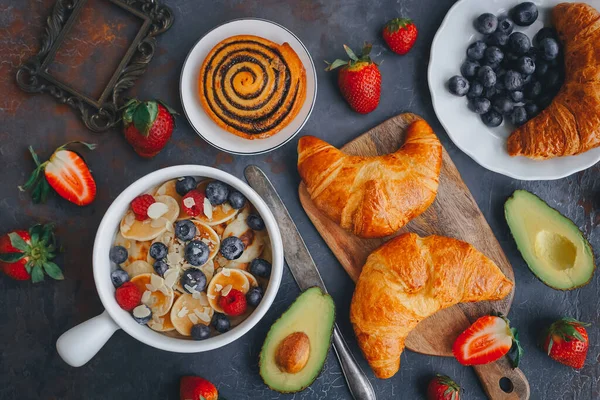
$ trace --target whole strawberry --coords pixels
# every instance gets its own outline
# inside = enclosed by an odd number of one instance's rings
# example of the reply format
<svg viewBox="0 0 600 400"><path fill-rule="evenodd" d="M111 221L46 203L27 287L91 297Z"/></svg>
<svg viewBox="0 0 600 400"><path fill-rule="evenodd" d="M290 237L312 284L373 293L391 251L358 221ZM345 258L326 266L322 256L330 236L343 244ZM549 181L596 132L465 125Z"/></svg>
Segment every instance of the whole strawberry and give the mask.
<svg viewBox="0 0 600 400"><path fill-rule="evenodd" d="M330 71L336 68L341 67L338 74L338 85L343 96L353 110L359 113L364 114L371 112L378 106L380 100L381 90L381 74L377 64L373 62L369 56L372 46L366 43L359 57L347 46L343 46L350 60L346 61L338 59L327 66L326 71Z"/></svg>
<svg viewBox="0 0 600 400"><path fill-rule="evenodd" d="M178 114L164 103L159 101L149 101L141 102L136 99L132 99L126 104L123 112L124 134L126 139L132 146L137 154L145 158L151 158L157 155L164 147L171 137L175 126L175 120L174 115Z"/></svg>
<svg viewBox="0 0 600 400"><path fill-rule="evenodd" d="M427 400L460 400L460 388L450 377L443 375L437 374L430 382L427 389Z"/></svg>
<svg viewBox="0 0 600 400"><path fill-rule="evenodd" d="M417 28L411 19L405 18L396 18L391 20L384 26L382 34L385 41L392 51L398 54L403 55L409 52L409 50L413 47L418 35L418 31Z"/></svg>
<svg viewBox="0 0 600 400"><path fill-rule="evenodd" d="M183 376L180 381L180 400L218 400L219 398L217 389L212 383L205 379L195 376Z"/></svg>
<svg viewBox="0 0 600 400"><path fill-rule="evenodd" d="M5 274L15 280L27 280L31 279L33 283L41 282L44 278L44 272L53 279L60 280L64 279L61 269L55 263L51 261L54 257L55 243L52 224L47 225L34 225L29 231L21 230L12 231L0 237L0 267Z"/></svg>
<svg viewBox="0 0 600 400"><path fill-rule="evenodd" d="M551 325L547 332L543 346L544 349L551 358L561 363L576 369L581 369L584 365L589 345L587 332L585 328L588 324L579 321L571 318L562 318Z"/></svg>

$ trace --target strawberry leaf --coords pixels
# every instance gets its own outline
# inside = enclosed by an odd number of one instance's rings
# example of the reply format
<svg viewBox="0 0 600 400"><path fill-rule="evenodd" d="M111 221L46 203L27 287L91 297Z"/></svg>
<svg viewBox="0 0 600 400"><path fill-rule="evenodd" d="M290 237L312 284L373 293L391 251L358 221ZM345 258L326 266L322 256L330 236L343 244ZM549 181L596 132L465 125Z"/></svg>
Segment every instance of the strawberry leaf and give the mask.
<svg viewBox="0 0 600 400"><path fill-rule="evenodd" d="M29 249L29 245L16 233L12 232L8 234L8 235L10 239L11 245L15 248L24 252L25 252Z"/></svg>
<svg viewBox="0 0 600 400"><path fill-rule="evenodd" d="M44 274L41 266L37 265L31 269L31 273L32 283L36 283L40 282L44 280Z"/></svg>
<svg viewBox="0 0 600 400"><path fill-rule="evenodd" d="M350 47L344 44L343 46L349 58L353 61L358 61L359 59Z"/></svg>
<svg viewBox="0 0 600 400"><path fill-rule="evenodd" d="M348 64L348 62L340 59L336 59L333 63L327 65L329 66L324 70L329 71Z"/></svg>
<svg viewBox="0 0 600 400"><path fill-rule="evenodd" d="M147 101L137 106L133 115L133 122L136 128L142 135L147 136L149 132L155 121L158 114L158 106L156 102L152 101Z"/></svg>
<svg viewBox="0 0 600 400"><path fill-rule="evenodd" d="M44 271L45 271L47 275L56 280L63 280L64 276L60 268L55 263L48 261L43 264Z"/></svg>
<svg viewBox="0 0 600 400"><path fill-rule="evenodd" d="M513 368L517 368L524 353L523 349L518 338L518 332L517 328L510 328L513 338L513 343L511 348L509 352L515 353L514 357L509 357L509 359Z"/></svg>
<svg viewBox="0 0 600 400"><path fill-rule="evenodd" d="M0 253L0 262L9 263L13 263L22 259L26 256L25 255L24 253L16 252L11 252L9 253Z"/></svg>
<svg viewBox="0 0 600 400"><path fill-rule="evenodd" d="M171 115L179 115L179 113L178 112L163 101L161 100L157 100L157 102L163 106Z"/></svg>

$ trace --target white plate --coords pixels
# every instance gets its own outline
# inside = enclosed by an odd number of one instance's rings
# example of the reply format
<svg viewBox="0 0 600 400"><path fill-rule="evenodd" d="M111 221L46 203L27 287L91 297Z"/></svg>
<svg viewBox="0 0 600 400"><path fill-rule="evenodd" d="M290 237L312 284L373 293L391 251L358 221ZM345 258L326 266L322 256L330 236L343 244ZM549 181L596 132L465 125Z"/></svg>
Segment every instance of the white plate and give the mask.
<svg viewBox="0 0 600 400"><path fill-rule="evenodd" d="M309 52L302 42L293 33L277 23L260 19L238 19L226 23L215 28L209 32L195 44L185 60L180 81L180 90L183 107L187 119L198 134L205 140L216 148L230 153L243 155L260 154L279 148L292 139L302 128L307 121L315 104L317 89L317 77L315 67ZM197 91L198 83L198 74L205 58L215 45L225 39L236 35L254 35L259 36L279 44L288 43L298 55L306 71L306 99L297 116L282 130L269 138L250 140L239 137L219 127L206 113L202 107Z"/></svg>
<svg viewBox="0 0 600 400"><path fill-rule="evenodd" d="M559 179L590 167L600 160L600 147L579 155L537 161L522 157L509 157L506 148L506 139L513 128L509 123L496 128L489 128L483 124L479 116L468 109L466 98L459 98L448 92L446 84L450 77L460 74L460 67L466 56L466 49L470 43L483 37L473 27L473 20L485 11L498 15L503 14L522 1L514 0L459 0L449 11L433 40L428 73L428 80L434 108L439 120L454 143L462 150L482 166L492 171L514 178L524 180L544 180ZM531 38L544 26L550 26L550 12L553 7L565 0L535 0L540 15L535 23L529 27L516 27L516 30L524 32ZM600 10L600 0L590 0L589 4Z"/></svg>

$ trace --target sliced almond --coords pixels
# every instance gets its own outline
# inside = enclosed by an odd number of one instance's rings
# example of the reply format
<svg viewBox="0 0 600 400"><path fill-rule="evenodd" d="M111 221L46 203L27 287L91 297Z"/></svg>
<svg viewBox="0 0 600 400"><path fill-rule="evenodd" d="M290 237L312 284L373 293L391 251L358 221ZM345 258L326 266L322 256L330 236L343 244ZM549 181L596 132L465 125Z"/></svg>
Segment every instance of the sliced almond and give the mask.
<svg viewBox="0 0 600 400"><path fill-rule="evenodd" d="M184 199L183 198L183 203L187 208L191 208L196 205L195 201L192 197L188 197Z"/></svg>
<svg viewBox="0 0 600 400"><path fill-rule="evenodd" d="M147 210L147 214L151 219L155 220L161 217L168 212L169 208L168 207L165 203L159 202L155 202L149 206Z"/></svg>
<svg viewBox="0 0 600 400"><path fill-rule="evenodd" d="M145 287L146 287L148 291L153 292L157 291L156 290L156 288L151 284L146 284Z"/></svg>
<svg viewBox="0 0 600 400"><path fill-rule="evenodd" d="M145 304L148 303L151 297L151 294L152 292L148 290L146 290L143 294L141 298L141 302Z"/></svg>
<svg viewBox="0 0 600 400"><path fill-rule="evenodd" d="M227 296L230 292L232 288L232 285L230 284L226 286L225 287L221 292L222 297L223 296Z"/></svg>
<svg viewBox="0 0 600 400"><path fill-rule="evenodd" d="M164 279L158 275L154 274L152 274L151 277L151 285L158 289L159 288L164 285Z"/></svg>
<svg viewBox="0 0 600 400"><path fill-rule="evenodd" d="M188 311L186 307L184 306L177 314L178 317L181 318L182 318L188 314Z"/></svg>
<svg viewBox="0 0 600 400"><path fill-rule="evenodd" d="M165 285L172 288L173 286L179 278L179 271L175 268L170 268L170 269L166 271L164 277L165 275L164 281Z"/></svg>
<svg viewBox="0 0 600 400"><path fill-rule="evenodd" d="M218 293L219 292L223 289L223 286L219 284L215 284L215 289Z"/></svg>
<svg viewBox="0 0 600 400"><path fill-rule="evenodd" d="M230 275L230 270L227 268L223 268L221 272L224 274L222 275L229 277Z"/></svg>
<svg viewBox="0 0 600 400"><path fill-rule="evenodd" d="M151 313L151 310L145 305L140 305L136 307L135 307L133 311L133 315L137 318L144 318L148 317Z"/></svg>
<svg viewBox="0 0 600 400"><path fill-rule="evenodd" d="M198 322L198 317L194 314L188 314L187 316L192 323L192 324L196 325Z"/></svg>
<svg viewBox="0 0 600 400"><path fill-rule="evenodd" d="M210 220L212 219L213 215L213 209L212 205L208 199L206 197L204 200L203 209L204 215Z"/></svg>

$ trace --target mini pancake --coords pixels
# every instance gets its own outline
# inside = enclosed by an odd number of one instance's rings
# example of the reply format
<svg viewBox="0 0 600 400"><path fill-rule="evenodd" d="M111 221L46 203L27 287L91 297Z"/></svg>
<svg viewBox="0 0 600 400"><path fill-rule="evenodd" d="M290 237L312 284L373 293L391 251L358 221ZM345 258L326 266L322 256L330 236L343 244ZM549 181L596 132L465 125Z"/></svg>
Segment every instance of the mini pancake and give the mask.
<svg viewBox="0 0 600 400"><path fill-rule="evenodd" d="M259 256L263 251L265 244L266 231L254 231L248 226L246 220L250 212L250 208L244 208L228 225L223 234L222 239L233 236L237 237L242 240L245 246L244 252L238 259L234 260L239 263L246 263L250 262Z"/></svg>
<svg viewBox="0 0 600 400"><path fill-rule="evenodd" d="M114 246L123 246L127 250L128 254L128 259L120 266L127 266L132 263L139 260L147 261L149 249L151 242L149 241L144 241L142 242L131 239L127 239L122 236L120 232L118 232L115 238L114 242Z"/></svg>
<svg viewBox="0 0 600 400"><path fill-rule="evenodd" d="M203 324L209 326L214 312L207 300L205 293L199 293L196 299L191 294L182 294L173 305L170 314L171 321L176 330L182 335L187 336L191 336L191 330L194 324Z"/></svg>
<svg viewBox="0 0 600 400"><path fill-rule="evenodd" d="M141 260L137 260L127 265L122 265L123 270L125 270L131 278L144 274L149 274L154 273L154 269L152 265L151 265L145 261Z"/></svg>
<svg viewBox="0 0 600 400"><path fill-rule="evenodd" d="M131 239L139 241L149 241L154 239L163 233L168 230L172 230L172 224L176 219L179 213L179 206L174 198L168 196L155 196L156 201L167 205L168 211L162 216L156 219L147 219L142 221L136 220L133 211L129 210L122 219L120 225L120 231L123 237L127 239Z"/></svg>
<svg viewBox="0 0 600 400"><path fill-rule="evenodd" d="M221 268L222 267L247 271L249 267L249 263L241 263L236 261L238 260L228 260L221 255L219 253L214 259L215 269Z"/></svg>
<svg viewBox="0 0 600 400"><path fill-rule="evenodd" d="M222 294L221 292L231 285L231 289L235 289L245 294L247 293L250 288L250 283L243 271L234 269L222 268L213 278L210 282L207 289L207 295L209 304L215 311L223 313L223 309L219 306L219 300Z"/></svg>
<svg viewBox="0 0 600 400"><path fill-rule="evenodd" d="M164 183L164 184L158 187L153 196L165 195L169 196L175 199L180 207L179 216L178 214L177 220L181 220L188 219L192 218L192 216L188 215L185 210L181 206L183 197L178 194L176 190L176 183L179 179L174 179Z"/></svg>
<svg viewBox="0 0 600 400"><path fill-rule="evenodd" d="M159 317L153 315L153 318L149 321L147 325L152 329L159 332L167 332L176 330L172 322L170 316L170 311L163 316ZM174 303L181 295L180 293L174 292Z"/></svg>
<svg viewBox="0 0 600 400"><path fill-rule="evenodd" d="M157 275L149 273L138 275L131 279L131 282L136 285L143 295L142 298L142 303L146 304L152 311L153 315L160 316L167 314L173 305L174 293L172 289L165 285L163 280ZM162 285L152 284L157 281L162 281Z"/></svg>
<svg viewBox="0 0 600 400"><path fill-rule="evenodd" d="M193 240L199 240L207 244L210 251L209 255L208 260L212 260L217 254L219 250L220 246L220 240L219 236L210 226L203 223L197 220L192 220L192 221L196 227L196 234Z"/></svg>
<svg viewBox="0 0 600 400"><path fill-rule="evenodd" d="M207 198L205 202L205 207L210 206L212 210L212 217L210 218L206 215L206 211L194 217L197 220L206 224L210 226L218 225L224 222L231 220L238 212L238 210L233 208L227 201L223 204L214 206L210 205L210 203ZM205 193L206 187L212 180L207 179L202 181L198 184L197 188L200 192Z"/></svg>
<svg viewBox="0 0 600 400"><path fill-rule="evenodd" d="M242 270L240 270L247 278L249 282L251 288L259 286L259 284L256 278L250 273L246 271Z"/></svg>

